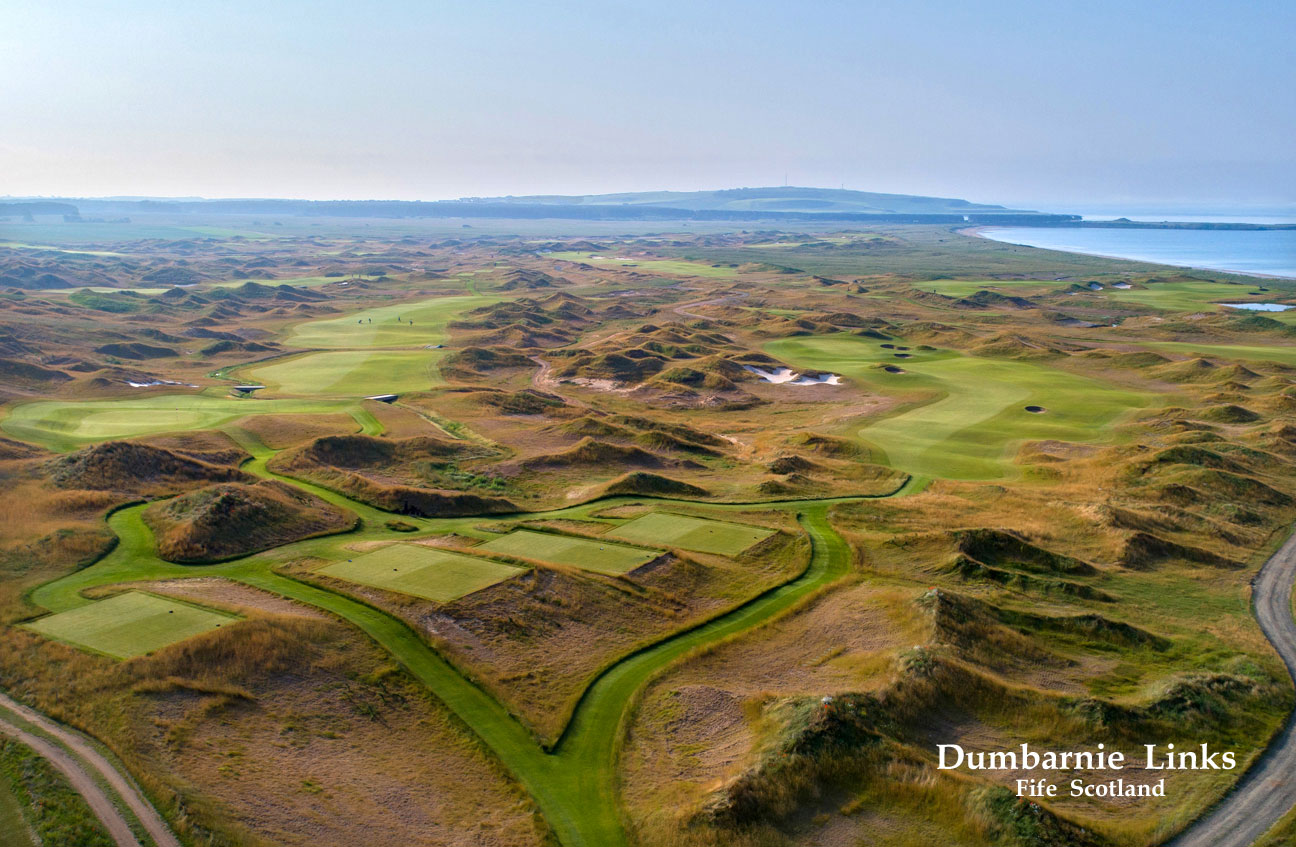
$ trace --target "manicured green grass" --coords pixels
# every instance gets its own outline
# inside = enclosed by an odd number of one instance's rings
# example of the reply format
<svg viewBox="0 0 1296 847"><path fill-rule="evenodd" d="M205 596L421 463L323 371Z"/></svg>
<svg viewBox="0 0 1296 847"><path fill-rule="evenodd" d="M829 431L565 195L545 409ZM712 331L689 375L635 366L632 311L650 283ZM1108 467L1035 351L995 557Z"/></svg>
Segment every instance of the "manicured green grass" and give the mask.
<svg viewBox="0 0 1296 847"><path fill-rule="evenodd" d="M727 278L736 276L737 272L735 268L727 267L716 267L707 264L680 260L626 258L573 251L549 253L550 258L607 267L632 267L639 271L674 275L716 278Z"/></svg>
<svg viewBox="0 0 1296 847"><path fill-rule="evenodd" d="M463 555L418 544L395 543L349 560L335 563L320 569L319 573L348 581L445 603L490 586L521 573L523 569L478 557Z"/></svg>
<svg viewBox="0 0 1296 847"><path fill-rule="evenodd" d="M664 512L652 512L608 531L607 535L641 543L651 543L701 552L732 556L741 553L760 541L774 534L773 530L749 525L709 520Z"/></svg>
<svg viewBox="0 0 1296 847"><path fill-rule="evenodd" d="M167 432L215 428L230 421L256 414L323 414L345 410L347 404L305 400L236 398L195 394L175 394L92 401L43 401L17 406L0 425L10 436L38 442L56 449L70 449L87 443Z"/></svg>
<svg viewBox="0 0 1296 847"><path fill-rule="evenodd" d="M624 574L660 556L660 551L602 541L528 530L516 530L508 534L479 545L479 549L497 554L554 564L559 564L612 575Z"/></svg>
<svg viewBox="0 0 1296 847"><path fill-rule="evenodd" d="M814 549L804 574L702 625L674 635L611 666L587 690L555 750L547 751L495 700L462 675L404 623L372 607L273 572L275 562L315 555L336 557L338 538L310 539L266 554L202 568L203 575L229 578L318 607L346 619L372 637L474 731L531 794L560 843L568 847L617 847L625 843L616 789L616 754L626 711L637 690L669 664L695 650L768 621L847 572L851 559L850 548L832 529L827 518L830 502L791 501L767 506L797 511ZM120 510L109 517L108 526L121 540L117 548L98 563L36 588L31 601L57 613L94 604L81 593L92 587L140 580L191 577L195 569L160 561L155 555L150 536L140 517L141 505ZM477 518L410 519L436 531L472 534ZM375 510L319 488L280 477L275 477L335 502L346 502L373 527L381 527L381 520L368 521ZM617 503L604 501L549 513L545 518L587 517L590 511ZM263 466L268 453L248 442L258 457L243 467L251 472L273 477ZM380 537L385 531L360 529L358 537ZM708 507L723 512L750 508L736 505ZM913 493L922 487L912 483L896 494Z"/></svg>
<svg viewBox="0 0 1296 847"><path fill-rule="evenodd" d="M362 397L380 394L425 390L441 383L437 364L445 354L445 350L351 350L318 352L278 360L239 371L240 378L264 384L270 391L282 394L316 397Z"/></svg>
<svg viewBox="0 0 1296 847"><path fill-rule="evenodd" d="M565 847L614 847L625 844L615 786L615 754L625 711L638 688L672 662L698 648L765 622L847 572L851 551L827 523L827 502L788 502L779 507L798 510L813 543L813 555L805 574L710 622L667 639L620 662L597 679L582 700L555 752L546 752L500 704L458 672L402 622L385 613L332 592L274 573L272 558L254 557L204 568L204 575L223 576L318 607L347 619L383 646L484 741L536 800L546 820ZM122 542L112 553L94 565L39 587L32 595L33 602L57 612L92 604L81 592L91 587L144 579L175 578L193 574L193 569L157 560L147 530L139 516L143 506L114 512L108 524ZM281 556L319 555L337 539L313 539L276 551ZM419 521L445 531L467 531L477 518ZM609 502L551 513L550 517L579 517ZM265 475L263 454L245 468ZM372 510L358 503L350 506L361 513ZM318 488L284 480L318 494ZM714 507L722 511L746 507Z"/></svg>
<svg viewBox="0 0 1296 847"><path fill-rule="evenodd" d="M961 355L951 351L909 351L911 358L897 359L893 350L881 348L876 340L846 335L782 339L766 346L766 351L796 367L833 371L909 401L895 413L864 423L856 433L879 453L876 457L898 469L927 476L960 479L997 479L1011 473L1014 450L1022 441L1050 439L1075 442L1104 440L1112 424L1128 411L1154 403L1154 398L1035 362ZM885 364L901 367L906 373L890 375L877 366ZM1027 405L1043 406L1046 411L1038 415L1024 410Z"/></svg>
<svg viewBox="0 0 1296 847"><path fill-rule="evenodd" d="M1168 352L1199 357L1231 359L1256 362L1275 362L1290 366L1296 366L1296 346L1286 345L1235 345L1189 342L1145 342L1142 346Z"/></svg>
<svg viewBox="0 0 1296 847"><path fill-rule="evenodd" d="M379 307L335 318L307 322L293 326L286 340L289 344L300 347L321 348L407 347L443 343L446 339L446 325L466 311L494 302L499 298L474 295L451 295L421 301Z"/></svg>
<svg viewBox="0 0 1296 847"><path fill-rule="evenodd" d="M75 609L37 619L24 626L40 635L122 659L143 655L177 642L239 620L236 616L138 591L131 591Z"/></svg>
<svg viewBox="0 0 1296 847"><path fill-rule="evenodd" d="M1176 281L1172 282L1152 282L1141 288L1119 289L1108 287L1102 292L1114 301L1136 303L1154 308L1170 311L1192 312L1199 311L1232 311L1217 305L1218 302L1265 302L1267 298L1250 296L1248 292L1254 290L1254 286L1211 281ZM1238 314L1248 314L1239 310Z"/></svg>

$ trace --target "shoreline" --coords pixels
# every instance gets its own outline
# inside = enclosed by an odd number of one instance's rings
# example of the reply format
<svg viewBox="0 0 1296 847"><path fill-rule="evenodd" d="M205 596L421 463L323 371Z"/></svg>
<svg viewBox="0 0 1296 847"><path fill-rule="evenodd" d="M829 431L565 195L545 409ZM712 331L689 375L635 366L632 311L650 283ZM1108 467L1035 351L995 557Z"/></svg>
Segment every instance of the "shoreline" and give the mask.
<svg viewBox="0 0 1296 847"><path fill-rule="evenodd" d="M1186 264L1177 264L1103 253L1053 247L1040 247L993 238L985 234L989 231L1016 228L999 225L977 225L956 230L957 234L985 239L996 243L1069 253L1178 269L1197 270L1231 274L1261 279L1267 279L1296 282L1296 275L1288 276L1277 274L1238 270L1228 268ZM1039 227L1043 229L1051 229L1055 227Z"/></svg>

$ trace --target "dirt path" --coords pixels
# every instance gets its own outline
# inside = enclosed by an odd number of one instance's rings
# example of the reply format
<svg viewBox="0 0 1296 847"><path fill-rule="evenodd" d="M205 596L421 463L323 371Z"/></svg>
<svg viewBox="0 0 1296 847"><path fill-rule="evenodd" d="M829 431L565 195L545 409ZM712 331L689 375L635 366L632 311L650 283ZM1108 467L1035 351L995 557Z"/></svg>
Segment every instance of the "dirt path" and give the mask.
<svg viewBox="0 0 1296 847"><path fill-rule="evenodd" d="M139 843L120 812L87 770L92 769L118 794L134 814L158 847L180 847L179 842L164 821L131 780L82 738L39 713L0 693L0 705L56 739L67 749L4 721L4 714L0 711L0 731L25 743L46 758L68 778L74 789L82 795L121 847L138 847Z"/></svg>
<svg viewBox="0 0 1296 847"><path fill-rule="evenodd" d="M552 366L540 356L530 356L532 361L539 365L539 370L532 376L532 386L538 390L561 397L566 402L580 409L591 409L587 403L563 393L560 389L561 382L551 376Z"/></svg>
<svg viewBox="0 0 1296 847"><path fill-rule="evenodd" d="M1178 837L1168 843L1168 847L1245 847L1254 843L1296 804L1296 717L1294 713L1263 755L1225 799ZM1291 675L1296 679L1296 623L1293 619L1292 594L1296 579L1296 532L1266 563L1253 582L1253 604L1259 625L1282 659Z"/></svg>
<svg viewBox="0 0 1296 847"><path fill-rule="evenodd" d="M676 313L685 316L703 319L708 319L706 315L691 311L689 311L690 307L697 307L711 305L717 305L730 300L737 299L748 296L747 292L735 292L722 296L678 305L672 308Z"/></svg>
<svg viewBox="0 0 1296 847"><path fill-rule="evenodd" d="M81 795L97 819L103 824L118 847L139 847L139 843L127 822L109 798L73 757L56 745L38 736L29 733L0 720L0 733L15 739L29 747L52 764L68 781L72 788Z"/></svg>

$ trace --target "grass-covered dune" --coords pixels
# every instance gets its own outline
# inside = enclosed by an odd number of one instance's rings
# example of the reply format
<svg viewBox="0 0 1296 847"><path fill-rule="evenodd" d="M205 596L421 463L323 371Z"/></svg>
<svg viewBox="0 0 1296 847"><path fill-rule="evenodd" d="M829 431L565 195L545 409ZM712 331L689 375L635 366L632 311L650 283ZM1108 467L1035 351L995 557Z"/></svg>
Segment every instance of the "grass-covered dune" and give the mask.
<svg viewBox="0 0 1296 847"><path fill-rule="evenodd" d="M253 484L227 483L199 489L153 504L143 512L144 520L154 534L159 556L169 561L184 563L207 563L241 556L319 535L345 531L355 527L357 516L308 493L281 482L264 480Z"/></svg>

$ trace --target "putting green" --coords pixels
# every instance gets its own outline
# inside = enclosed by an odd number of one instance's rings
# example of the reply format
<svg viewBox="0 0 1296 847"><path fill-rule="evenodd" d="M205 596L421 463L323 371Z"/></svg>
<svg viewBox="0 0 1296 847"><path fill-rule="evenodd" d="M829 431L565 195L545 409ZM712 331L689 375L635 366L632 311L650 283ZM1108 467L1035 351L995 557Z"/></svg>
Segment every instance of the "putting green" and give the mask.
<svg viewBox="0 0 1296 847"><path fill-rule="evenodd" d="M482 558L458 554L417 544L397 543L347 561L338 562L319 569L319 573L352 582L445 603L495 584L524 571L520 568Z"/></svg>
<svg viewBox="0 0 1296 847"><path fill-rule="evenodd" d="M682 260L646 259L608 256L572 251L548 253L550 258L606 267L629 267L640 271L685 276L717 278L727 278L735 276L737 272L735 268L725 267L717 267L707 264Z"/></svg>
<svg viewBox="0 0 1296 847"><path fill-rule="evenodd" d="M1183 312L1220 311L1236 312L1240 315L1249 314L1244 311L1227 309L1217 304L1221 302L1245 303L1250 301L1265 302L1266 298L1250 296L1248 292L1255 290L1254 286L1228 283L1203 281L1177 281L1173 282L1152 282L1142 288L1118 289L1107 287L1103 291L1112 301L1132 302L1158 309Z"/></svg>
<svg viewBox="0 0 1296 847"><path fill-rule="evenodd" d="M642 516L609 531L606 535L642 543L652 543L701 552L732 556L741 553L760 541L774 534L773 530L748 525L710 520L662 512L654 512Z"/></svg>
<svg viewBox="0 0 1296 847"><path fill-rule="evenodd" d="M496 297L472 295L455 295L434 298L418 302L379 307L341 317L307 322L293 326L287 338L287 343L298 347L327 348L406 347L444 343L447 324L466 311L497 301Z"/></svg>
<svg viewBox="0 0 1296 847"><path fill-rule="evenodd" d="M138 591L130 591L88 605L40 618L24 626L40 635L121 659L142 655L240 619L236 616Z"/></svg>
<svg viewBox="0 0 1296 847"><path fill-rule="evenodd" d="M626 573L660 556L660 551L602 541L527 530L517 530L481 545L477 549L530 560L570 566L606 574L618 575Z"/></svg>
<svg viewBox="0 0 1296 847"><path fill-rule="evenodd" d="M437 364L446 351L417 349L413 350L352 350L319 352L283 359L241 370L239 374L241 378L265 384L271 391L283 394L317 397L361 397L426 389L441 383Z"/></svg>
<svg viewBox="0 0 1296 847"><path fill-rule="evenodd" d="M1025 440L1093 441L1105 438L1112 424L1126 412L1150 404L1147 396L1034 362L966 356L950 351L909 351L910 358L898 359L893 350L881 348L878 341L847 335L781 339L766 345L766 351L796 367L836 372L917 404L902 406L899 411L864 425L857 433L891 466L914 474L959 479L995 479L1011 474L1014 448ZM906 373L886 373L879 365L895 365ZM1025 410L1028 405L1044 407L1044 413L1034 414Z"/></svg>
<svg viewBox="0 0 1296 847"><path fill-rule="evenodd" d="M346 404L301 400L263 399L243 399L195 394L177 394L94 401L43 401L17 406L0 425L3 430L17 438L36 442L58 449L71 449L87 443L159 433L214 428L236 419L255 414L319 414L342 411Z"/></svg>

